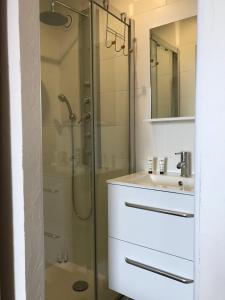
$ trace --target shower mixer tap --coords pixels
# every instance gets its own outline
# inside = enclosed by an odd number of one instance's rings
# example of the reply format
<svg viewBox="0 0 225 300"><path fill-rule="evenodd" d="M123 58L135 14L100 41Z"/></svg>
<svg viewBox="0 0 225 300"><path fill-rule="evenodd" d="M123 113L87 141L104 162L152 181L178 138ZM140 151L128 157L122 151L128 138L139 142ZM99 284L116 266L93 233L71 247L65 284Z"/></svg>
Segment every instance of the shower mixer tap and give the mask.
<svg viewBox="0 0 225 300"><path fill-rule="evenodd" d="M90 112L87 112L84 116L83 118L82 116L78 122L78 124L82 123L83 121L87 121L91 120L92 116Z"/></svg>
<svg viewBox="0 0 225 300"><path fill-rule="evenodd" d="M91 100L91 97L84 97L83 100L85 104L89 104Z"/></svg>
<svg viewBox="0 0 225 300"><path fill-rule="evenodd" d="M181 171L181 176L184 177L191 177L191 152L183 151L182 151L178 153L175 153L175 155L181 155L181 160L177 165L177 169L180 169Z"/></svg>

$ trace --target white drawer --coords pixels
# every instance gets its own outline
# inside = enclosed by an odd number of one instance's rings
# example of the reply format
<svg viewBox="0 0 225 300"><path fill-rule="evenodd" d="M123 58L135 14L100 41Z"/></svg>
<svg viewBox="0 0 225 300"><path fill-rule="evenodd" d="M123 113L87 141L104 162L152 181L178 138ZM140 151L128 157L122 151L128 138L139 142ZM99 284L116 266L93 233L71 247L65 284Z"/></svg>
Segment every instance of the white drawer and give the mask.
<svg viewBox="0 0 225 300"><path fill-rule="evenodd" d="M142 247L134 245L118 240L109 237L109 288L133 299L138 300L193 300L193 263L189 261ZM153 272L149 270L155 270Z"/></svg>
<svg viewBox="0 0 225 300"><path fill-rule="evenodd" d="M108 207L109 229L109 236L160 251L188 259L193 261L194 251L194 219L193 215L194 207L194 197L190 195L180 194L151 190L113 185L109 184L108 189L108 196L109 202ZM188 213L186 217L183 213ZM183 214L180 217L179 213ZM172 215L177 213L178 215Z"/></svg>

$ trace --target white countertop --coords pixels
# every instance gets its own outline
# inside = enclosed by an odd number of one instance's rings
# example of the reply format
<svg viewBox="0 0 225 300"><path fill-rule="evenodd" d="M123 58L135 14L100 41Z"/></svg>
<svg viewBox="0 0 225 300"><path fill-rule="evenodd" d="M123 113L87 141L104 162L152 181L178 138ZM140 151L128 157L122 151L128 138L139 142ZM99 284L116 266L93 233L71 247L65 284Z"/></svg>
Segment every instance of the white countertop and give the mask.
<svg viewBox="0 0 225 300"><path fill-rule="evenodd" d="M145 171L144 171L108 180L107 183L115 185L128 186L137 188L141 188L160 191L177 193L181 194L194 195L194 178L184 178L180 176L176 173L169 173L165 175L153 174L154 175L149 174ZM183 186L179 186L179 182L183 182Z"/></svg>

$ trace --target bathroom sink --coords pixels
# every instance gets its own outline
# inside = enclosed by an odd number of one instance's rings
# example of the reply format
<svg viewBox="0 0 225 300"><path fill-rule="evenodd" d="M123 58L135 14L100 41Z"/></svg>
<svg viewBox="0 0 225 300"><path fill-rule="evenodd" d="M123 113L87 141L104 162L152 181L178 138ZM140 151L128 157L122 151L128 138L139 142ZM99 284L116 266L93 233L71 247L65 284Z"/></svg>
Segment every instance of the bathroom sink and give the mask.
<svg viewBox="0 0 225 300"><path fill-rule="evenodd" d="M175 173L169 173L165 175L153 174L148 174L145 172L137 172L139 173L132 174L114 179L108 181L108 183L120 184L122 185L137 186L152 189L171 191L177 192L188 193L193 193L194 191L194 177L189 178L181 177L179 174Z"/></svg>
<svg viewBox="0 0 225 300"><path fill-rule="evenodd" d="M194 188L194 178L186 178L171 174L167 175L147 174L148 175L141 176L134 179L133 180L134 184L148 185L162 187L169 187L183 189L189 189L189 190Z"/></svg>

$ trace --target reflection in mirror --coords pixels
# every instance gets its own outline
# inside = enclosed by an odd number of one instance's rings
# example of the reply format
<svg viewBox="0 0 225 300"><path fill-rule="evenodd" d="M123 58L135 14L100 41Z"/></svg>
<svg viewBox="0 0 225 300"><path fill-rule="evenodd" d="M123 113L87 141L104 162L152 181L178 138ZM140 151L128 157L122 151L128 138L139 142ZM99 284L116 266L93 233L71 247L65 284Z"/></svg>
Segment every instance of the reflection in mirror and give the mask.
<svg viewBox="0 0 225 300"><path fill-rule="evenodd" d="M195 17L190 18L175 22L169 24L154 28L150 30L150 64L151 86L151 119L163 118L194 117L195 111L195 82L196 60L196 40L197 18Z"/></svg>

